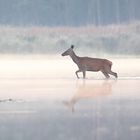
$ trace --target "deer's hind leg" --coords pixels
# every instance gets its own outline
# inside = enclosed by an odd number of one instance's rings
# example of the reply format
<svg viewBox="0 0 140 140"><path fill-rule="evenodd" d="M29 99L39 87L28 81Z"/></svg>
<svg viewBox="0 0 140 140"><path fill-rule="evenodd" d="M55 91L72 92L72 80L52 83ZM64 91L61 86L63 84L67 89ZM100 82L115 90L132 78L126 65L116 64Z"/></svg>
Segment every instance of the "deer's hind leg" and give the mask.
<svg viewBox="0 0 140 140"><path fill-rule="evenodd" d="M117 78L118 77L117 73L116 73L112 71L110 66L106 66L104 70L109 74L110 74L116 77Z"/></svg>
<svg viewBox="0 0 140 140"><path fill-rule="evenodd" d="M111 77L109 75L105 70L101 70L101 71L107 79Z"/></svg>

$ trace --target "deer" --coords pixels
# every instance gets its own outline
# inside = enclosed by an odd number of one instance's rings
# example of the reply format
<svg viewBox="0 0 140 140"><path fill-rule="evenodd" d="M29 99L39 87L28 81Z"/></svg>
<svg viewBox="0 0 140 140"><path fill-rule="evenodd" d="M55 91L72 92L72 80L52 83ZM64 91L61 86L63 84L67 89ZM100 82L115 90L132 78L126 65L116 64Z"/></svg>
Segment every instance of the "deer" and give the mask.
<svg viewBox="0 0 140 140"><path fill-rule="evenodd" d="M75 72L75 73L78 79L79 79L78 73L81 72L83 73L83 79L87 78L86 77L86 71L91 71L96 72L101 71L105 77L106 79L110 78L110 75L112 75L116 78L118 78L118 77L117 73L112 71L111 68L113 63L110 60L98 58L85 57L81 57L77 56L73 50L74 49L74 45L71 45L71 47L65 51L65 52L60 55L65 56L70 56L71 58L74 62L75 63L76 63L79 69Z"/></svg>

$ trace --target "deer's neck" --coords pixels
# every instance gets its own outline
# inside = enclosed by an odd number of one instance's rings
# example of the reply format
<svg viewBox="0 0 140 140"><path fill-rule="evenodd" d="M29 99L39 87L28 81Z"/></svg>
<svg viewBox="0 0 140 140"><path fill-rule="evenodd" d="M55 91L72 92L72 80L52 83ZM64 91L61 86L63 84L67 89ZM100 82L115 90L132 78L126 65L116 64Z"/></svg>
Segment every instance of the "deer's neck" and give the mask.
<svg viewBox="0 0 140 140"><path fill-rule="evenodd" d="M70 55L70 56L75 63L78 64L79 62L79 58L73 51Z"/></svg>

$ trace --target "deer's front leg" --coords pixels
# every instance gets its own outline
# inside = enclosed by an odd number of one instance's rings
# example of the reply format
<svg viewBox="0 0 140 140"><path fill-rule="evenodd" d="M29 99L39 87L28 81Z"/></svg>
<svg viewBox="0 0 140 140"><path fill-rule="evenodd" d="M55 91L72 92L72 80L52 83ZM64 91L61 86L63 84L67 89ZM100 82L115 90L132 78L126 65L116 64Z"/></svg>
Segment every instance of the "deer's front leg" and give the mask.
<svg viewBox="0 0 140 140"><path fill-rule="evenodd" d="M81 70L77 70L75 73L78 79L79 79L78 72L81 72Z"/></svg>
<svg viewBox="0 0 140 140"><path fill-rule="evenodd" d="M83 71L83 77L85 80L86 75L86 71Z"/></svg>

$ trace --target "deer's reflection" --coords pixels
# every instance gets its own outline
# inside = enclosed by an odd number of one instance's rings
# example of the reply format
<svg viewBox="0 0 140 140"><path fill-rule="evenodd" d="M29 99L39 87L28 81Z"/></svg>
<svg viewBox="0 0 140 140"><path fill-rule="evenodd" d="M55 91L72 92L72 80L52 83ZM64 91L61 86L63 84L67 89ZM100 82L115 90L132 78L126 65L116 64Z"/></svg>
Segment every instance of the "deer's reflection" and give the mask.
<svg viewBox="0 0 140 140"><path fill-rule="evenodd" d="M65 105L70 108L70 109L73 113L75 110L75 104L79 101L85 99L94 99L98 97L111 95L112 91L112 84L114 84L110 81L105 81L101 83L102 82L96 83L87 83L85 80L81 83L83 84L78 83L76 92L71 99L67 100L68 101L63 101L64 105Z"/></svg>

